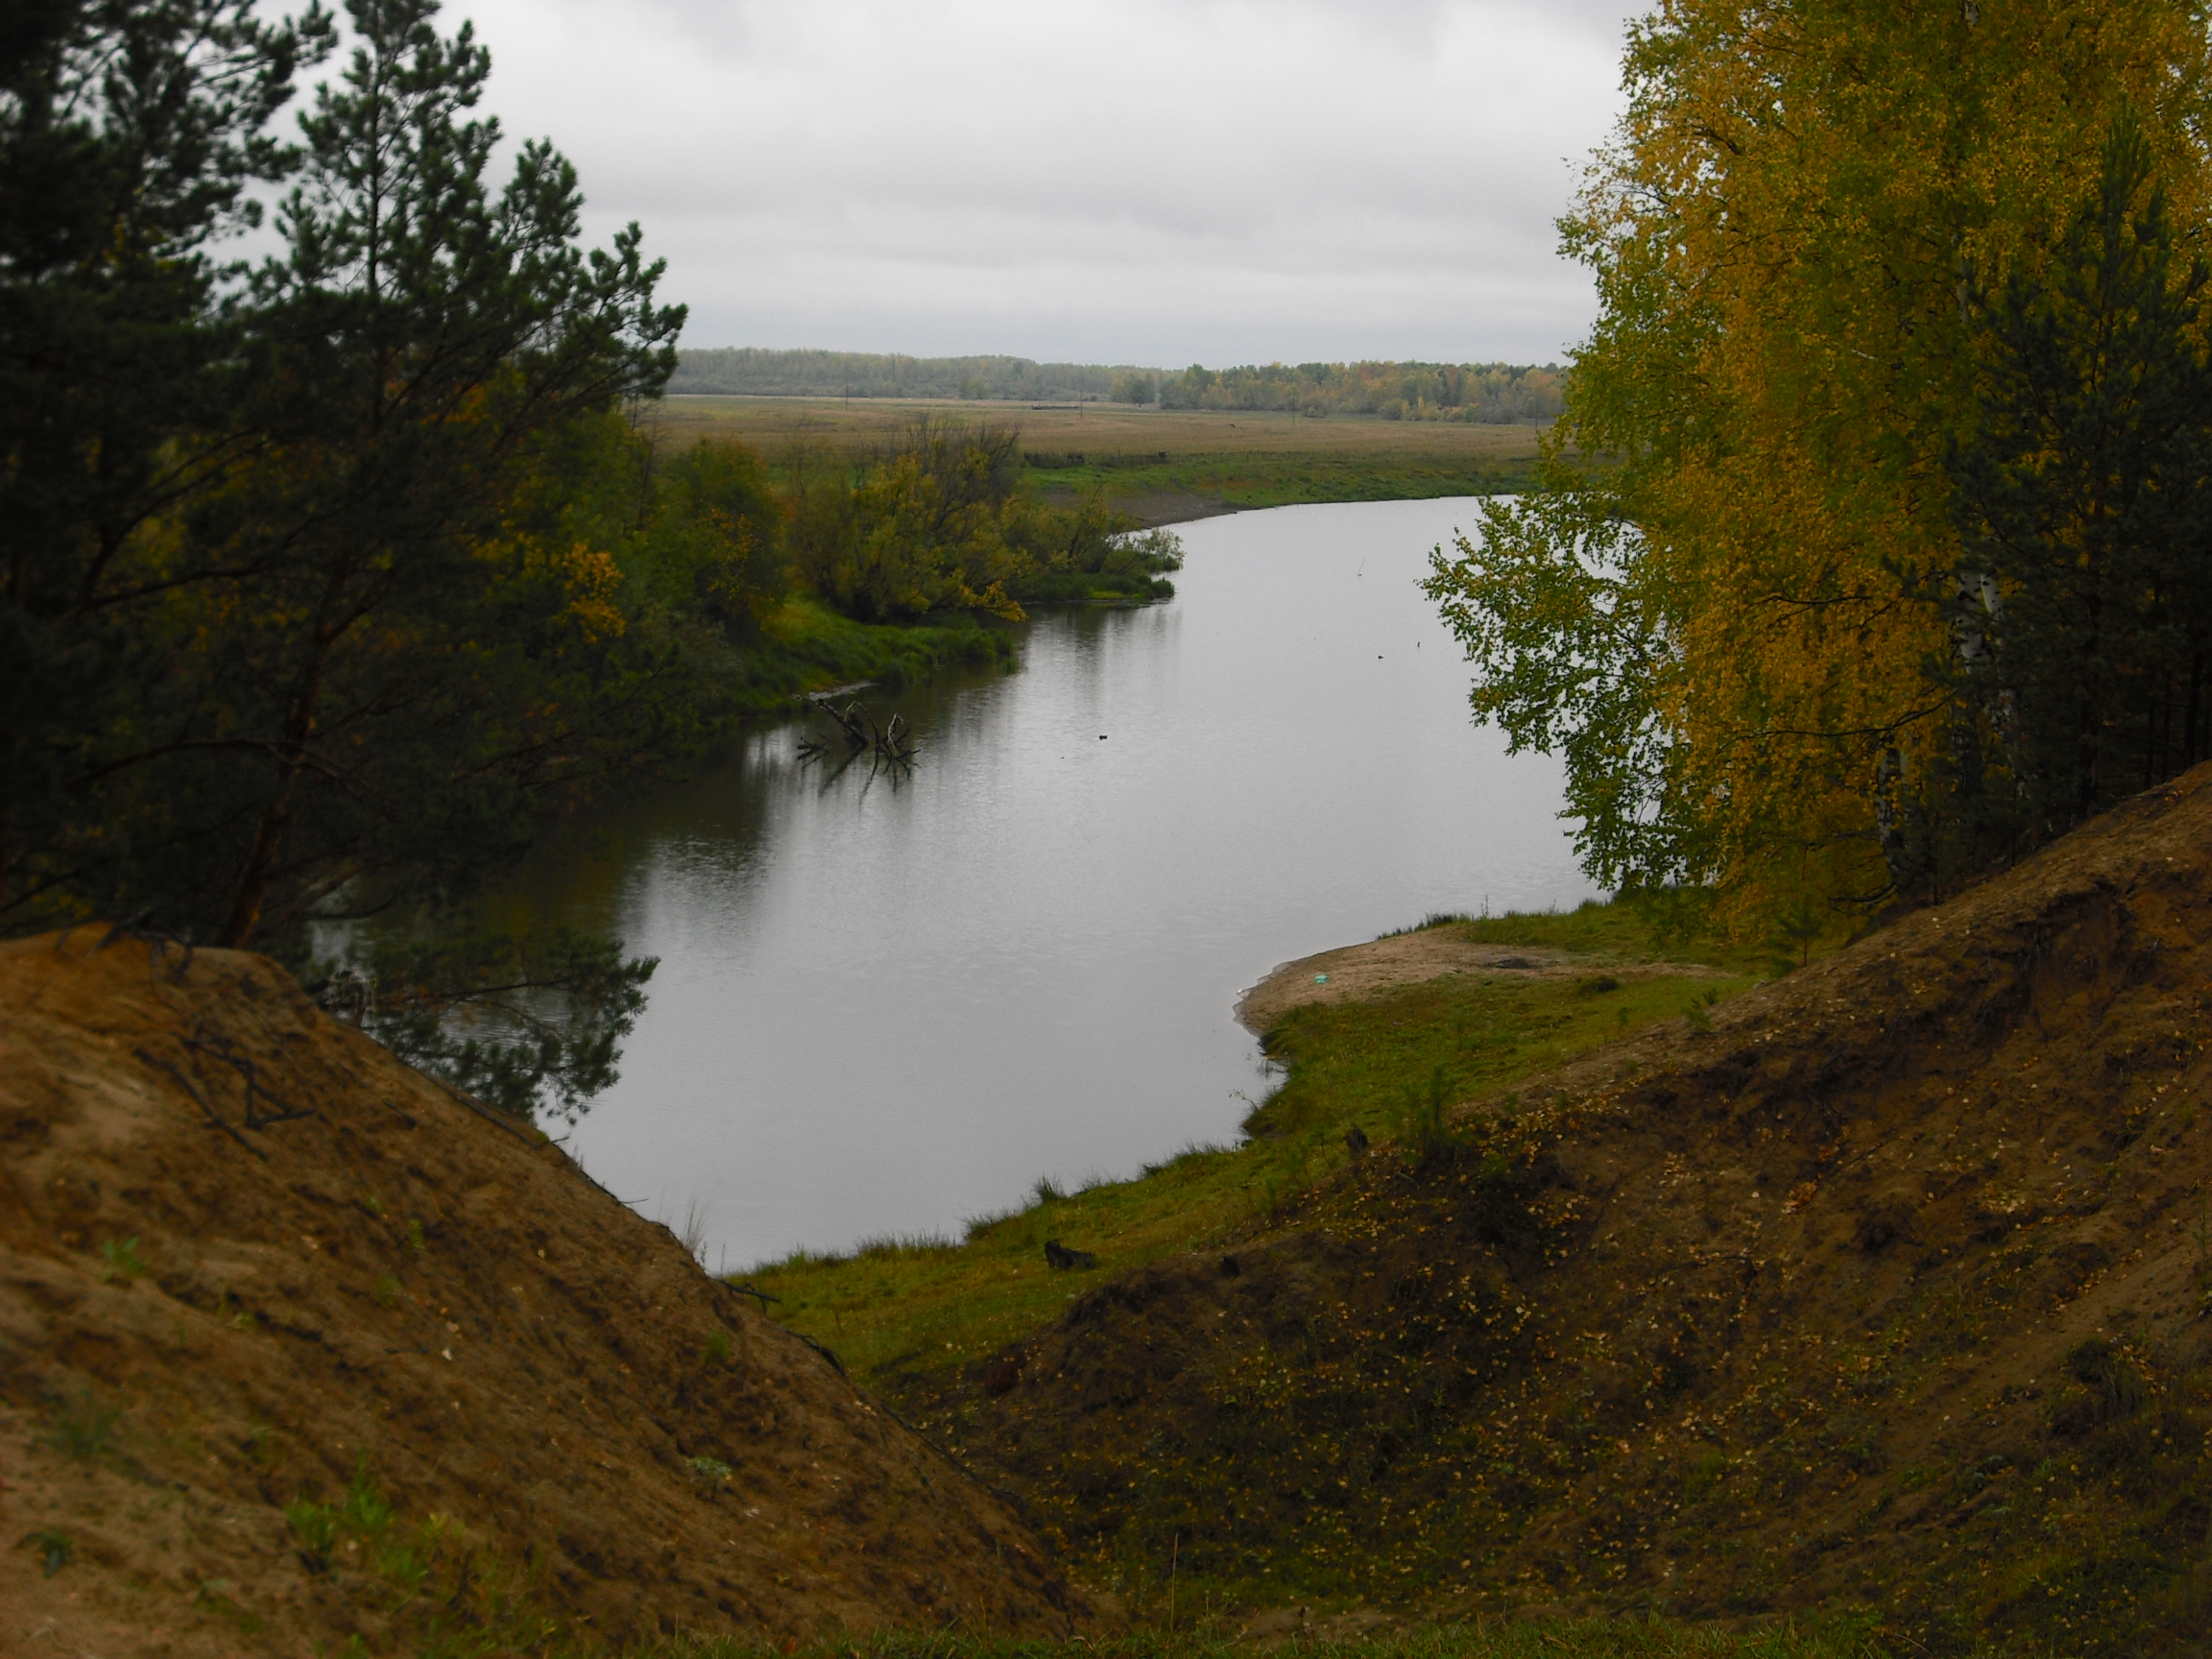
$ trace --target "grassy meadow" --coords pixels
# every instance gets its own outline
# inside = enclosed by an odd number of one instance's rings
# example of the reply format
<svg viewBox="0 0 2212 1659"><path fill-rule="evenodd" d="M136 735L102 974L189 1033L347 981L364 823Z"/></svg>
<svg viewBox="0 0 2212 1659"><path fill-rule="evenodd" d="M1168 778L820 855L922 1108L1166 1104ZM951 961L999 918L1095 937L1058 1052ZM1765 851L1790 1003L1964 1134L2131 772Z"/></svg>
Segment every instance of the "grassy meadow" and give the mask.
<svg viewBox="0 0 2212 1659"><path fill-rule="evenodd" d="M1337 415L1317 419L1278 412L1172 410L1112 404L1046 406L980 401L671 396L649 407L644 417L665 440L682 445L702 437L737 439L761 453L777 475L787 474L803 453L850 458L881 446L920 415L1020 426L1027 487L1061 504L1100 484L1117 506L1146 524L1166 523L1236 509L1310 502L1423 498L1512 491L1525 486L1536 453L1538 429L1527 425L1489 425Z"/></svg>
<svg viewBox="0 0 2212 1659"><path fill-rule="evenodd" d="M1364 1000L1299 1007L1267 1033L1262 1046L1284 1069L1280 1088L1254 1108L1240 1146L1190 1148L1133 1177L1065 1192L1043 1181L1020 1209L970 1220L964 1239L881 1239L841 1255L798 1254L738 1277L767 1296L777 1320L830 1346L862 1383L894 1399L927 1374L974 1361L1051 1322L1073 1297L1103 1275L1267 1233L1287 1201L1349 1161L1346 1135L1356 1123L1378 1145L1398 1137L1419 1106L1420 1085L1439 1076L1455 1100L1486 1094L1658 1021L1702 1017L1709 1002L1741 993L1767 972L1770 951L1708 938L1659 938L1650 921L1625 903L1592 903L1572 912L1434 920L1425 926L1460 929L1472 943L1573 951L1588 972L1564 977L1452 974ZM1606 969L1669 961L1723 971L1723 975L1611 977ZM1047 1238L1096 1256L1095 1269L1068 1273L1048 1268L1042 1251Z"/></svg>

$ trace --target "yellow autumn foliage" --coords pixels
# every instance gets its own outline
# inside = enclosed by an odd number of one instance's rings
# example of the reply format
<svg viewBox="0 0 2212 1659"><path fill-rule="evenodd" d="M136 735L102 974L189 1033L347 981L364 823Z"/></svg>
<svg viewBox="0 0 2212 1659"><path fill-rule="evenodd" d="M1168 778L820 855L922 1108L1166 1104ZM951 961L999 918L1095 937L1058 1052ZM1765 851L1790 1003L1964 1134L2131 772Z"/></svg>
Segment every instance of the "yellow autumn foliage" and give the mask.
<svg viewBox="0 0 2212 1659"><path fill-rule="evenodd" d="M1743 922L1805 901L1871 904L1890 888L1878 834L1884 788L1929 767L1944 732L1931 664L1954 648L1950 615L1927 594L1958 557L1943 460L1975 403L1968 290L2047 249L2096 180L2103 139L2127 110L2152 141L2172 217L2188 231L2207 225L2206 12L2178 0L2029 0L2025 3L1670 0L1631 31L1623 70L1629 108L1562 227L1567 250L1596 272L1602 315L1571 369L1566 409L1544 462L1550 496L1492 511L1483 543L1439 559L1431 588L1479 666L1474 706L1527 746L1565 750L1591 867L1614 885L1715 885Z"/></svg>

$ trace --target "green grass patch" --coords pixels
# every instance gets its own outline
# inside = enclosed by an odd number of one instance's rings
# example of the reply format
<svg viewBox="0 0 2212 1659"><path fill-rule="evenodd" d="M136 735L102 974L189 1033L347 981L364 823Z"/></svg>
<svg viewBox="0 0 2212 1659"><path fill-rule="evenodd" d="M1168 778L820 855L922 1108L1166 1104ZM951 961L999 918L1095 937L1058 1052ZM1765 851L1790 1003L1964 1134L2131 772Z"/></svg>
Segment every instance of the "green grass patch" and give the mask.
<svg viewBox="0 0 2212 1659"><path fill-rule="evenodd" d="M1476 916L1438 913L1402 933L1453 927L1471 943L1510 948L1563 950L1591 957L1594 965L1677 962L1720 969L1750 975L1769 974L1773 969L1774 942L1731 939L1707 927L1705 912L1693 901L1671 898L1639 901L1592 901L1569 911L1519 912Z"/></svg>
<svg viewBox="0 0 2212 1659"><path fill-rule="evenodd" d="M841 1255L796 1254L740 1276L777 1299L776 1318L833 1348L859 1380L896 1394L900 1380L980 1358L1048 1325L1089 1285L1113 1272L1267 1232L1292 1197L1333 1175L1354 1156L1345 1138L1357 1123L1382 1156L1402 1156L1417 1135L1411 1119L1434 1087L1455 1102L1510 1090L1520 1080L1659 1021L1682 1018L1756 982L1739 949L1710 938L1661 939L1653 921L1622 904L1594 904L1567 914L1435 920L1431 925L1467 929L1481 942L1566 950L1588 957L1588 971L1537 978L1519 974L1460 974L1361 1001L1304 1006L1267 1034L1264 1049L1286 1069L1283 1084L1249 1116L1237 1147L1191 1147L1130 1180L1103 1182L1065 1194L1046 1181L1021 1208L970 1221L964 1239L880 1239ZM1095 1269L1055 1270L1043 1254L1047 1239L1097 1257ZM1724 973L1695 976L1648 971L1651 962L1696 963Z"/></svg>
<svg viewBox="0 0 2212 1659"><path fill-rule="evenodd" d="M373 1646L356 1634L342 1651L349 1656L400 1651L430 1659L513 1652L604 1653L605 1646L540 1611L529 1578L471 1541L465 1528L446 1515L434 1513L403 1525L363 1459L348 1488L326 1503L302 1495L283 1506L293 1549L307 1573L320 1575L339 1567L368 1576L377 1607L381 1629ZM259 1623L255 1614L220 1594L228 1587L218 1579L203 1586L203 1602L246 1628Z"/></svg>
<svg viewBox="0 0 2212 1659"><path fill-rule="evenodd" d="M790 597L768 621L762 638L735 654L720 682L722 711L732 715L779 711L801 695L860 681L892 688L922 682L952 664L1011 666L1017 651L1010 632L962 616L923 625L878 625L854 621L808 596Z"/></svg>
<svg viewBox="0 0 2212 1659"><path fill-rule="evenodd" d="M1105 454L1057 466L1029 466L1023 485L1053 500L1103 486L1110 500L1190 494L1245 509L1310 503L1424 499L1523 492L1529 487L1533 462L1525 458L1380 457L1371 453L1258 453L1185 456L1162 461Z"/></svg>

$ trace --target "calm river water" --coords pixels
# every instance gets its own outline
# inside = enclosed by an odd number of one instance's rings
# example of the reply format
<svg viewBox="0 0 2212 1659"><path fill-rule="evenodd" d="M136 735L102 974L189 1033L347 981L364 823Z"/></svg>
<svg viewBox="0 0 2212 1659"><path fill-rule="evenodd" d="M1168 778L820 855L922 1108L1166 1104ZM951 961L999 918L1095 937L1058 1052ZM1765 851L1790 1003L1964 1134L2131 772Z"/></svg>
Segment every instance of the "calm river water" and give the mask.
<svg viewBox="0 0 2212 1659"><path fill-rule="evenodd" d="M1126 1175L1192 1142L1226 1142L1267 1084L1255 1042L1231 1018L1237 995L1278 963L1414 923L1431 911L1574 904L1593 892L1572 858L1555 762L1505 756L1500 734L1469 724L1466 665L1415 587L1431 547L1475 520L1471 500L1293 507L1180 526L1189 556L1173 602L1138 611L1044 614L1027 628L1020 672L863 701L904 713L920 736L920 762L904 781L797 760L798 726L759 733L730 761L613 815L599 849L532 884L568 920L613 932L661 962L613 1090L600 1098L567 1142L596 1177L647 1214L679 1222L694 1203L706 1217L709 1265L741 1266L795 1248L838 1249L874 1235L958 1231L964 1217L1019 1203L1037 1179Z"/></svg>

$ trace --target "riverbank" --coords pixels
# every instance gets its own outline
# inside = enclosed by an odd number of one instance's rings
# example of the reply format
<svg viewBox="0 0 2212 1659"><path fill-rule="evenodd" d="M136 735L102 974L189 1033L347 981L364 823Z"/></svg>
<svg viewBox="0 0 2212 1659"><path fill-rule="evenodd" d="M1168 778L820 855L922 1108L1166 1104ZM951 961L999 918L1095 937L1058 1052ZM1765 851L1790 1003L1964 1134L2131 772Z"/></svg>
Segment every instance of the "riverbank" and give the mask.
<svg viewBox="0 0 2212 1659"><path fill-rule="evenodd" d="M1248 1115L1239 1145L1190 1148L1130 1178L1067 1190L1042 1180L1023 1208L969 1221L963 1239L884 1239L844 1254L799 1254L754 1268L749 1281L780 1297L779 1319L834 1345L854 1375L897 1399L918 1395L1056 1316L1079 1283L1050 1270L1040 1252L1049 1237L1092 1252L1102 1270L1122 1271L1263 1230L1289 1213L1298 1195L1341 1170L1353 1159L1345 1139L1355 1127L1372 1143L1403 1135L1410 1087L1443 1071L1455 1099L1501 1088L1623 1036L1742 994L1764 969L1764 954L1715 937L1660 945L1645 920L1623 903L1592 903L1571 913L1445 919L1334 955L1380 951L1421 972L1356 997L1288 998L1263 1030L1262 1047L1283 1070L1283 1083ZM1248 1017L1266 1005L1258 996L1302 963L1277 970L1240 1000ZM1543 969L1511 965L1539 955Z"/></svg>
<svg viewBox="0 0 2212 1659"><path fill-rule="evenodd" d="M803 455L847 459L880 447L921 417L1019 426L1024 459L1022 488L1054 504L1068 505L1088 490L1101 488L1114 505L1148 528L1253 508L1310 503L1434 498L1516 492L1527 486L1541 436L1534 426L1409 421L1342 415L1317 419L1281 413L1170 410L1117 405L1049 407L981 401L670 396L646 412L655 432L673 445L712 437L737 440L760 453L776 477L789 476Z"/></svg>
<svg viewBox="0 0 2212 1659"><path fill-rule="evenodd" d="M2200 1197L2212 1164L2212 1063L2188 1037L2204 971L2212 765L2097 821L1998 878L1760 985L1767 951L1665 948L1727 976L1635 977L1661 950L1592 952L1640 926L1623 906L1434 925L1462 945L1523 958L1284 1014L1265 1040L1288 1076L1246 1121L1247 1140L972 1224L963 1244L901 1243L765 1266L754 1279L791 1325L825 1334L902 1414L1022 1504L1081 1581L1156 1618L1173 1595L1213 1607L1376 1611L1415 1625L1482 1618L1858 1621L1872 1651L2178 1652L2203 1628L2202 1523L2212 1483L2212 1355Z"/></svg>
<svg viewBox="0 0 2212 1659"><path fill-rule="evenodd" d="M862 682L889 690L923 683L948 668L958 666L1013 666L1018 658L1015 637L1007 627L962 615L932 622L900 625L867 624L847 617L806 594L787 597L768 619L758 641L731 651L714 682L718 691L711 713L723 720L781 714L805 695Z"/></svg>

